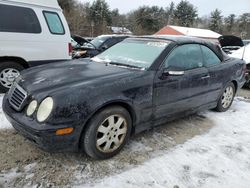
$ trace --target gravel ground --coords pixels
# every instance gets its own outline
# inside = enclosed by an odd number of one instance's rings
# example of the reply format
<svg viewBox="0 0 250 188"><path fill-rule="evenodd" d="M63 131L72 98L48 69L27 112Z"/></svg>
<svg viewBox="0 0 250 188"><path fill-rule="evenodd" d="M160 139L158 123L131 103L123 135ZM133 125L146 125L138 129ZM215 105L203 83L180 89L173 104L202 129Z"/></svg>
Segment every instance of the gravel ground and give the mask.
<svg viewBox="0 0 250 188"><path fill-rule="evenodd" d="M130 141L122 151L122 152L113 158L108 160L100 161L93 160L80 153L48 153L39 149L27 140L21 136L13 129L2 129L0 132L0 188L5 187L72 187L76 182L83 185L101 181L103 178L114 175L133 168L149 160L174 147L175 146L183 143L197 135L204 134L214 126L212 121L201 114L200 114L181 119L156 128L150 131L142 133L132 137ZM245 98L250 99L250 90L241 90L237 95Z"/></svg>

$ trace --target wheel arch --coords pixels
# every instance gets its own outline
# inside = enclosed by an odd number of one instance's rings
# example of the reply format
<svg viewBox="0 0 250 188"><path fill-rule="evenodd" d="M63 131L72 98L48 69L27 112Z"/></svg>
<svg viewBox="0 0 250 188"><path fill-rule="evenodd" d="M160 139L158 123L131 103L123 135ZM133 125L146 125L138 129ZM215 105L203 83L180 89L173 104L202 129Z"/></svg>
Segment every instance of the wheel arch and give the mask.
<svg viewBox="0 0 250 188"><path fill-rule="evenodd" d="M129 113L132 120L132 127L131 134L133 134L135 130L136 114L135 110L132 106L132 105L125 101L121 100L113 100L115 101L110 101L103 104L95 109L87 119L84 124L83 129L82 127L81 133L79 139L78 148L80 148L80 142L81 138L83 135L86 129L89 122L94 115L98 113L102 110L108 107L113 106L120 106L126 109Z"/></svg>
<svg viewBox="0 0 250 188"><path fill-rule="evenodd" d="M0 64L4 62L8 62L9 61L18 63L24 67L25 69L28 68L29 68L29 66L28 62L23 59L23 58L11 56L2 56L4 57L0 57Z"/></svg>
<svg viewBox="0 0 250 188"><path fill-rule="evenodd" d="M125 101L121 100L114 100L116 101L112 101L105 103L96 109L93 115L97 113L105 108L106 108L110 106L120 106L126 109L129 113L131 117L133 123L133 125L136 119L136 116L134 108L133 109L132 105Z"/></svg>
<svg viewBox="0 0 250 188"><path fill-rule="evenodd" d="M235 94L238 90L238 84L236 80L232 80L233 85L234 83L235 89Z"/></svg>

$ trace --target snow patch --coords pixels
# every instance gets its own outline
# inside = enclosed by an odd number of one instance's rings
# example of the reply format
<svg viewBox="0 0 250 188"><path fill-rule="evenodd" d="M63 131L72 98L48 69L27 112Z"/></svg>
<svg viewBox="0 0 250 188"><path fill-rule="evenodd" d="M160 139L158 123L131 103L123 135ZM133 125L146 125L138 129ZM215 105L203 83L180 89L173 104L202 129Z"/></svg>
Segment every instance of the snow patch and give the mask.
<svg viewBox="0 0 250 188"><path fill-rule="evenodd" d="M33 163L26 166L22 169L19 167L14 168L9 171L0 171L0 186L2 185L4 186L5 184L7 188L7 184L8 185L14 184L15 180L19 178L22 178L29 179L33 178L35 174L32 172L34 168L37 164L38 163Z"/></svg>
<svg viewBox="0 0 250 188"><path fill-rule="evenodd" d="M135 141L131 141L127 147L130 147L128 148L132 151L139 151L137 152L144 151L152 151L152 148L147 146L140 142Z"/></svg>
<svg viewBox="0 0 250 188"><path fill-rule="evenodd" d="M2 105L3 95L0 95L0 105L1 103L0 108L0 129L12 129L13 128L11 124L9 123L4 114L2 110Z"/></svg>
<svg viewBox="0 0 250 188"><path fill-rule="evenodd" d="M31 163L33 164L29 164L24 167L24 171L26 172L30 172L37 164L38 163Z"/></svg>
<svg viewBox="0 0 250 188"><path fill-rule="evenodd" d="M204 135L197 136L183 144L165 152L165 154L148 161L141 165L117 175L106 178L93 185L82 185L78 187L108 187L112 188L121 187L132 188L162 187L166 188L181 187L202 187L209 188L213 187L228 188L236 188L234 187L248 188L250 184L250 103L244 102L237 98L229 111L224 113L208 112L203 114L217 125ZM140 144L137 144L134 149L141 148Z"/></svg>
<svg viewBox="0 0 250 188"><path fill-rule="evenodd" d="M5 172L0 172L0 185L8 184L18 177L19 177L23 174L20 172L18 172L18 168L14 168L7 172L3 171Z"/></svg>

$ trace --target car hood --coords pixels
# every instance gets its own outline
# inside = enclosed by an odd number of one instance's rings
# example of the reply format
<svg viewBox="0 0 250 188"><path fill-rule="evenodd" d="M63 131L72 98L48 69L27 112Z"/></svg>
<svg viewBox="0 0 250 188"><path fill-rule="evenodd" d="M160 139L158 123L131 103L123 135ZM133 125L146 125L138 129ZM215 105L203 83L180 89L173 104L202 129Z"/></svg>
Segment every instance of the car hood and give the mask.
<svg viewBox="0 0 250 188"><path fill-rule="evenodd" d="M82 37L77 35L72 35L72 37L76 42L82 46L84 43L89 43L89 41Z"/></svg>
<svg viewBox="0 0 250 188"><path fill-rule="evenodd" d="M21 77L17 80L22 87L31 93L43 90L47 91L51 90L55 90L59 88L70 88L75 89L73 88L77 85L91 86L90 85L96 82L107 82L113 80L119 80L120 78L129 76L133 74L136 70L128 69L110 65L106 65L103 63L99 63L92 61L89 58L84 60L77 60L55 63L48 65L44 65L29 69L22 72Z"/></svg>
<svg viewBox="0 0 250 188"><path fill-rule="evenodd" d="M244 46L244 44L241 38L235 36L229 35L225 36L222 36L218 38L219 42L222 48L223 47L236 46L240 46L240 47Z"/></svg>

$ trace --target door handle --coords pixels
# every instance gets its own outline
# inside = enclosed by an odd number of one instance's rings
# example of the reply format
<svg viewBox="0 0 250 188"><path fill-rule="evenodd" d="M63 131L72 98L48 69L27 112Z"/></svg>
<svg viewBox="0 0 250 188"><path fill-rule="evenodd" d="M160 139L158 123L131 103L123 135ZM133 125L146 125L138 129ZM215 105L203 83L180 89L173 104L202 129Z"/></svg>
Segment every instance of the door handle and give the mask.
<svg viewBox="0 0 250 188"><path fill-rule="evenodd" d="M206 75L206 76L201 77L201 79L206 79L210 78L210 75Z"/></svg>

